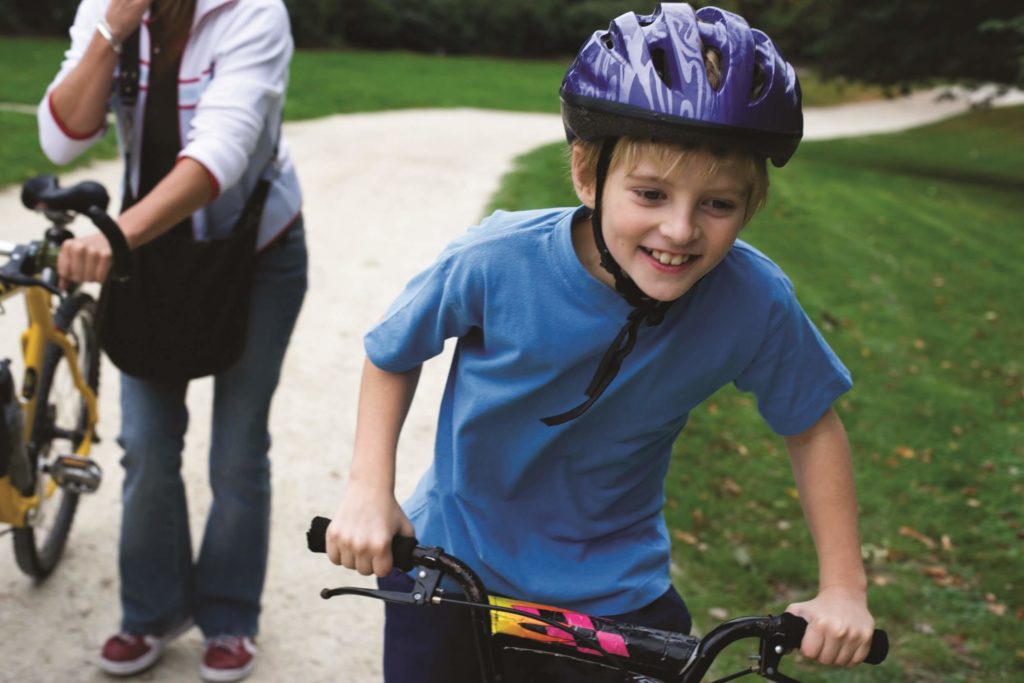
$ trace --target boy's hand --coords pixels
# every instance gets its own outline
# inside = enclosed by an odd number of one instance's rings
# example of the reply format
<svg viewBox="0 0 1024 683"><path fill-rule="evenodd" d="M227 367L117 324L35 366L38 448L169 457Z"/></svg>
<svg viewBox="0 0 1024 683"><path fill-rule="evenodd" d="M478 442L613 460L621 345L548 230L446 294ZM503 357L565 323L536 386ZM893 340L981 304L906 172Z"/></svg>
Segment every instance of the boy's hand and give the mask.
<svg viewBox="0 0 1024 683"><path fill-rule="evenodd" d="M356 571L365 576L374 575L385 578L393 568L391 548L392 538L397 534L410 537L415 535L414 528L391 492L378 492L354 486L350 486L333 517L326 534L326 550L330 561Z"/></svg>
<svg viewBox="0 0 1024 683"><path fill-rule="evenodd" d="M802 656L826 665L849 667L861 663L869 652L875 623L867 607L866 595L862 592L839 587L823 588L813 600L792 604L785 610L808 621L808 626L799 651Z"/></svg>

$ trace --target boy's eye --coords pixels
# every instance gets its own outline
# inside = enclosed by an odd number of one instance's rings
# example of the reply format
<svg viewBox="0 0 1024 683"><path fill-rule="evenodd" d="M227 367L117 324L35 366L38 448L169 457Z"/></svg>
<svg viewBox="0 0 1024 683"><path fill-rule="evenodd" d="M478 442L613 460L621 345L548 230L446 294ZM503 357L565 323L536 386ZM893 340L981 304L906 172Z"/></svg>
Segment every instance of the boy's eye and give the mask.
<svg viewBox="0 0 1024 683"><path fill-rule="evenodd" d="M662 191L654 189L638 189L633 191L642 199L648 201L657 201L665 198L665 195Z"/></svg>
<svg viewBox="0 0 1024 683"><path fill-rule="evenodd" d="M730 211L735 208L735 204L731 201L718 199L707 200L706 205L713 210L721 212Z"/></svg>

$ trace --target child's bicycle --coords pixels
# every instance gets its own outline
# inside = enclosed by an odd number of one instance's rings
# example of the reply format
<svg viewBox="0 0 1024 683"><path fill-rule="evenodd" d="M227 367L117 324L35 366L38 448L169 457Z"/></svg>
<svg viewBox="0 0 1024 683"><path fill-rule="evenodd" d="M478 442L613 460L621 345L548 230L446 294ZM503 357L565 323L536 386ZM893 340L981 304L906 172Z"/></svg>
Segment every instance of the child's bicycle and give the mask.
<svg viewBox="0 0 1024 683"><path fill-rule="evenodd" d="M760 651L749 668L715 681L721 683L752 673L780 683L799 683L779 671L780 658L800 645L807 624L803 619L790 615L739 618L723 623L702 638L679 633L619 623L558 608L488 594L480 578L465 563L435 547L418 546L414 538L396 537L392 544L395 566L407 572L417 568L412 594L352 587L321 590L323 599L346 594L359 595L405 605L460 605L472 610L481 683L496 683L518 680L510 675L517 665L537 657L557 657L586 665L590 681L629 683L699 683L723 649L739 639L758 638ZM314 517L306 537L310 551L324 552L328 518ZM888 655L888 639L885 631L876 630L866 662L878 665ZM443 577L452 580L463 593L458 599L447 596L441 585Z"/></svg>
<svg viewBox="0 0 1024 683"><path fill-rule="evenodd" d="M128 246L116 223L105 212L109 199L104 187L90 180L62 189L53 176L39 176L24 183L21 201L30 209L42 211L50 222L43 238L23 244L0 242L0 256L9 257L0 267L0 315L4 304L18 294L24 294L28 325L20 336L24 367L20 393L16 391L9 357L0 360L0 523L9 525L1 534L11 532L18 566L27 574L41 580L53 571L64 549L80 494L96 491L101 479L101 468L89 457L90 447L96 442L97 402L100 356L96 325L96 300L75 286L64 292L58 286L56 263L62 242L74 235L66 227L78 213L88 216L111 243L114 254L113 277L125 277L129 265Z"/></svg>

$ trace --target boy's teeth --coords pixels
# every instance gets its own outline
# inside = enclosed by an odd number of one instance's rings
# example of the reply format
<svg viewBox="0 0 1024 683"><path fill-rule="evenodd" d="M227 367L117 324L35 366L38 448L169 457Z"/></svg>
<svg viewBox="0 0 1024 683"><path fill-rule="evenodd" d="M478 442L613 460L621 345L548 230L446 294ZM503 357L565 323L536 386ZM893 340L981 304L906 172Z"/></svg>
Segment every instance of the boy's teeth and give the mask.
<svg viewBox="0 0 1024 683"><path fill-rule="evenodd" d="M689 254L681 254L674 255L654 249L650 250L651 255L663 265L681 265L689 260L690 256Z"/></svg>

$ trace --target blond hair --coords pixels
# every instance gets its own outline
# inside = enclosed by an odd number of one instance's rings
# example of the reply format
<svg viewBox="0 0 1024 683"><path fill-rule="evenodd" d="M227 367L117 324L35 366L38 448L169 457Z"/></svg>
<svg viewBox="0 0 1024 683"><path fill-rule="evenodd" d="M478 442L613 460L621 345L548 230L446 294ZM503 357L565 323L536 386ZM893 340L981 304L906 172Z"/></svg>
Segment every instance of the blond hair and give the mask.
<svg viewBox="0 0 1024 683"><path fill-rule="evenodd" d="M635 170L642 160L648 159L660 169L663 177L667 178L678 169L698 161L698 155L707 157L704 178L710 178L726 169L736 172L748 181L749 189L744 221L749 221L766 203L769 184L766 159L749 154L727 151L699 144L685 145L630 138L626 137L619 140L613 152L608 173L621 166L628 172ZM602 140L586 141L575 139L571 147L578 150L576 158L578 177L585 183L595 183Z"/></svg>

